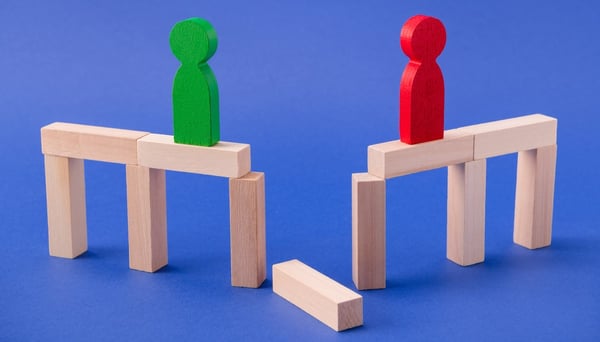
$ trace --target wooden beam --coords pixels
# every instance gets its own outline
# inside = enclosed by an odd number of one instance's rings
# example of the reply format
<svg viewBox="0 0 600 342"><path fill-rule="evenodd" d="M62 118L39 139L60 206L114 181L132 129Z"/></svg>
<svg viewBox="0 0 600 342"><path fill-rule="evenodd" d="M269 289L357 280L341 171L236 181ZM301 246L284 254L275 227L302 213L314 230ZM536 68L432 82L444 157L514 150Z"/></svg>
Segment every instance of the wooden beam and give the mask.
<svg viewBox="0 0 600 342"><path fill-rule="evenodd" d="M368 147L368 173L378 177L387 179L413 173L465 162L473 160L473 136L458 130L445 131L443 139L412 145L407 144L398 140L372 145Z"/></svg>
<svg viewBox="0 0 600 342"><path fill-rule="evenodd" d="M519 152L518 159L514 226L514 242L529 249L539 248L551 245L554 192L557 145L552 145L531 150Z"/></svg>
<svg viewBox="0 0 600 342"><path fill-rule="evenodd" d="M66 258L74 258L85 252L87 248L86 206L85 195L84 160L78 159L48 155L44 155L48 223L49 255Z"/></svg>
<svg viewBox="0 0 600 342"><path fill-rule="evenodd" d="M359 326L363 324L363 302L361 296L308 266L297 260L292 260L286 262L273 265L273 291L282 297L330 327L336 331L340 331Z"/></svg>
<svg viewBox="0 0 600 342"><path fill-rule="evenodd" d="M385 180L366 173L354 173L352 177L352 259L353 281L358 290L386 288L386 187Z"/></svg>
<svg viewBox="0 0 600 342"><path fill-rule="evenodd" d="M474 135L474 159L482 159L536 148L556 144L557 128L557 119L540 114L534 114L525 116L464 127L457 130L465 133Z"/></svg>
<svg viewBox="0 0 600 342"><path fill-rule="evenodd" d="M258 288L266 278L266 265L265 204L264 173L252 172L240 178L231 178L229 182L230 208L231 274L231 280L232 286Z"/></svg>
<svg viewBox="0 0 600 342"><path fill-rule="evenodd" d="M137 164L137 140L149 133L145 132L101 127L58 122L46 126L41 129L41 134L42 152L47 155L51 155L74 158L126 164Z"/></svg>
<svg viewBox="0 0 600 342"><path fill-rule="evenodd" d="M483 262L485 253L485 204L486 182L486 159L454 165L448 167L447 227L447 258L460 265L465 266Z"/></svg>
<svg viewBox="0 0 600 342"><path fill-rule="evenodd" d="M165 171L136 165L126 165L128 225L129 259L130 268L147 272L154 272L166 265L168 261L166 214L166 194Z"/></svg>
<svg viewBox="0 0 600 342"><path fill-rule="evenodd" d="M149 134L138 140L138 164L144 166L152 168L226 177L238 178L250 172L250 145L222 141L215 145L210 147L181 144L173 142L173 135Z"/></svg>

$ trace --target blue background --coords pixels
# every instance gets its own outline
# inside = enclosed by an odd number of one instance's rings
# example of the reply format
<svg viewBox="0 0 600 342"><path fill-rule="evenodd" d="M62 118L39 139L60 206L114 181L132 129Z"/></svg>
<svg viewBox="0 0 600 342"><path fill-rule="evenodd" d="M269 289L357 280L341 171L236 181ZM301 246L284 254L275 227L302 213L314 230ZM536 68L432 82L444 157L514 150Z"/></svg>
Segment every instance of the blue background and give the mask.
<svg viewBox="0 0 600 342"><path fill-rule="evenodd" d="M0 8L0 145L1 156L0 263L0 341L53 340L352 340L392 338L396 340L600 340L600 226L598 160L598 92L600 88L600 8L595 1L310 1L1 1ZM399 48L399 30L409 17L420 12L442 19L448 36L446 48L438 60L446 80L446 129L538 112L559 118L559 143L552 247L531 252L512 243L516 155L488 160L486 243L486 263L464 268L445 259L446 169L440 169L388 181L387 290L364 291L364 326L338 334L272 293L270 265L296 257L351 288L351 173L366 171L366 146L397 138L398 83L407 59ZM74 261L48 256L44 177L38 129L54 120L171 134L171 81L179 65L168 47L168 34L173 23L195 15L211 20L219 36L219 49L209 63L217 76L221 99L221 139L252 144L253 170L266 172L268 281L258 290L230 287L227 179L171 172L167 176L169 265L155 275L129 270L124 166L86 162L89 252Z"/></svg>

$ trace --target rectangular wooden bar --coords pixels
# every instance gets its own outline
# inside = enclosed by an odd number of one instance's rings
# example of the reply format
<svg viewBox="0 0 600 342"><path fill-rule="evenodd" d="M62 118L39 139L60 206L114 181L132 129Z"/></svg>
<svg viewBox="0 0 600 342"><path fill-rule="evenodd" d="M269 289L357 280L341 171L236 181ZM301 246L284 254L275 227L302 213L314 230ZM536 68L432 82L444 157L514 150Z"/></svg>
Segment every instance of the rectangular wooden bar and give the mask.
<svg viewBox="0 0 600 342"><path fill-rule="evenodd" d="M365 173L354 173L352 177L352 259L353 281L358 290L386 288L386 185L384 179Z"/></svg>
<svg viewBox="0 0 600 342"><path fill-rule="evenodd" d="M149 134L138 140L138 165L159 169L178 171L225 177L238 178L250 172L250 145L222 141L213 146L209 147L181 144L175 143L171 135Z"/></svg>
<svg viewBox="0 0 600 342"><path fill-rule="evenodd" d="M229 183L230 205L231 279L232 286L258 288L266 278L266 236L264 174L257 172L251 172L243 177L230 179Z"/></svg>
<svg viewBox="0 0 600 342"><path fill-rule="evenodd" d="M130 268L141 271L154 272L166 265L168 261L166 214L166 194L165 171L136 165L126 165L128 225L129 257Z"/></svg>
<svg viewBox="0 0 600 342"><path fill-rule="evenodd" d="M48 155L53 155L74 158L126 164L137 164L137 140L149 133L145 132L101 127L57 122L46 126L41 129L42 152Z"/></svg>
<svg viewBox="0 0 600 342"><path fill-rule="evenodd" d="M465 266L483 262L485 254L485 204L486 182L486 159L448 166L447 228L447 258L460 265Z"/></svg>
<svg viewBox="0 0 600 342"><path fill-rule="evenodd" d="M48 223L49 253L53 256L67 258L74 258L85 252L87 248L86 206L85 195L84 160L78 159L48 155L44 155Z"/></svg>
<svg viewBox="0 0 600 342"><path fill-rule="evenodd" d="M363 302L361 296L308 266L297 260L293 260L273 265L273 288L274 292L335 330L340 331L359 326L363 324Z"/></svg>
<svg viewBox="0 0 600 342"><path fill-rule="evenodd" d="M443 139L412 145L406 144L398 140L368 146L368 173L378 177L387 179L413 173L465 162L473 160L473 137L464 131L454 130L445 131Z"/></svg>
<svg viewBox="0 0 600 342"><path fill-rule="evenodd" d="M557 145L552 145L531 150L519 152L518 159L514 227L514 242L529 249L541 248L551 244L553 209Z"/></svg>
<svg viewBox="0 0 600 342"><path fill-rule="evenodd" d="M474 135L474 159L482 159L536 148L556 144L557 128L557 119L540 114L534 114L525 116L475 125L464 127L457 130Z"/></svg>

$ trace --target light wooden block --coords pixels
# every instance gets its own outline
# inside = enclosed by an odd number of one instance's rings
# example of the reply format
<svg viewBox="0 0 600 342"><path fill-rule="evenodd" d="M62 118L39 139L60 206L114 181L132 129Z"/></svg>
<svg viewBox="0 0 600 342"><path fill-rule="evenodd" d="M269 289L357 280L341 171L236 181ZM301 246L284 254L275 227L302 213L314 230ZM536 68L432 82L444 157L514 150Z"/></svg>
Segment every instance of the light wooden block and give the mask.
<svg viewBox="0 0 600 342"><path fill-rule="evenodd" d="M49 253L53 256L67 258L74 258L83 253L87 250L86 206L85 195L84 160L78 159L48 155L44 155L45 167L46 192L48 221Z"/></svg>
<svg viewBox="0 0 600 342"><path fill-rule="evenodd" d="M486 159L454 165L448 167L447 227L447 258L456 263L463 266L476 264L484 261L485 247L485 204L486 182Z"/></svg>
<svg viewBox="0 0 600 342"><path fill-rule="evenodd" d="M222 141L211 147L207 147L175 143L171 135L149 134L138 140L138 164L144 166L152 168L226 177L237 178L250 172L250 145Z"/></svg>
<svg viewBox="0 0 600 342"><path fill-rule="evenodd" d="M130 269L148 272L154 272L166 265L168 260L166 214L166 194L165 171L136 165L126 165L128 224L129 258Z"/></svg>
<svg viewBox="0 0 600 342"><path fill-rule="evenodd" d="M145 132L101 127L57 122L46 126L41 129L42 152L48 155L53 155L74 158L126 164L137 164L137 140L149 133Z"/></svg>
<svg viewBox="0 0 600 342"><path fill-rule="evenodd" d="M553 208L557 146L552 145L531 150L519 152L518 157L514 228L514 242L527 248L533 249L551 245Z"/></svg>
<svg viewBox="0 0 600 342"><path fill-rule="evenodd" d="M460 130L449 130L445 131L443 139L412 145L407 144L398 140L372 145L368 147L368 173L378 177L387 179L413 173L465 162L473 160L473 136Z"/></svg>
<svg viewBox="0 0 600 342"><path fill-rule="evenodd" d="M230 179L229 183L230 205L230 230L231 264L231 280L232 286L258 288L266 278L266 238L264 173L252 172L243 177Z"/></svg>
<svg viewBox="0 0 600 342"><path fill-rule="evenodd" d="M475 125L460 128L459 131L474 135L474 159L482 159L536 148L556 144L557 128L557 119L540 114L534 114L525 116Z"/></svg>
<svg viewBox="0 0 600 342"><path fill-rule="evenodd" d="M354 173L352 177L352 259L353 281L358 290L386 288L386 185L384 179L365 173Z"/></svg>
<svg viewBox="0 0 600 342"><path fill-rule="evenodd" d="M359 326L363 324L363 301L361 296L308 266L297 260L293 260L273 265L273 291L282 297L311 315L336 331L340 331Z"/></svg>

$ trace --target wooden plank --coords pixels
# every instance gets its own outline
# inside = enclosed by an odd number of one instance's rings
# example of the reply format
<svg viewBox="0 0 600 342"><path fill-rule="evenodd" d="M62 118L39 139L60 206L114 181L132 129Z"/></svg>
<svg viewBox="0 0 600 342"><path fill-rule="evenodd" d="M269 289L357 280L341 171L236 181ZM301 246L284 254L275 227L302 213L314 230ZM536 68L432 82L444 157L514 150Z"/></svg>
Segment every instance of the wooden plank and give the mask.
<svg viewBox="0 0 600 342"><path fill-rule="evenodd" d="M554 194L557 145L552 145L531 150L519 152L518 157L514 228L514 242L527 248L534 249L551 245Z"/></svg>
<svg viewBox="0 0 600 342"><path fill-rule="evenodd" d="M46 191L48 223L49 253L53 256L67 258L74 258L85 252L87 247L86 206L85 195L84 160L57 156L44 155L45 167Z"/></svg>
<svg viewBox="0 0 600 342"><path fill-rule="evenodd" d="M358 290L386 288L386 187L385 180L366 173L354 173L352 177L352 259L353 281Z"/></svg>
<svg viewBox="0 0 600 342"><path fill-rule="evenodd" d="M137 140L142 137L148 134L147 132L83 125L57 122L46 126L41 129L41 134L42 152L46 154L74 158L126 164L137 164Z"/></svg>
<svg viewBox="0 0 600 342"><path fill-rule="evenodd" d="M188 145L175 143L172 135L150 134L138 140L138 164L144 166L152 168L226 177L238 178L250 172L250 145L222 141L211 147Z"/></svg>
<svg viewBox="0 0 600 342"><path fill-rule="evenodd" d="M252 172L241 178L232 178L229 182L230 204L231 275L231 286L256 288L260 287L266 277L265 201L264 180L264 173Z"/></svg>
<svg viewBox="0 0 600 342"><path fill-rule="evenodd" d="M464 131L454 130L445 131L443 139L412 145L407 144L400 141L393 141L372 145L368 147L368 173L386 179L432 169L465 162L473 160L473 137Z"/></svg>
<svg viewBox="0 0 600 342"><path fill-rule="evenodd" d="M166 194L165 171L134 165L126 165L128 225L129 259L130 268L147 272L154 272L166 265L168 261L166 215Z"/></svg>
<svg viewBox="0 0 600 342"><path fill-rule="evenodd" d="M557 128L557 119L540 114L534 114L525 116L475 125L460 128L459 131L474 135L474 159L482 159L541 147L556 144Z"/></svg>
<svg viewBox="0 0 600 342"><path fill-rule="evenodd" d="M460 265L465 266L483 262L485 253L485 204L486 182L486 159L454 165L448 167L447 227L447 258Z"/></svg>
<svg viewBox="0 0 600 342"><path fill-rule="evenodd" d="M359 326L363 324L363 301L361 296L308 266L297 260L293 260L273 265L273 291L277 294L289 301L336 331L340 331Z"/></svg>

